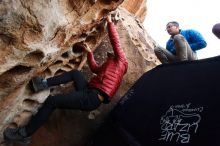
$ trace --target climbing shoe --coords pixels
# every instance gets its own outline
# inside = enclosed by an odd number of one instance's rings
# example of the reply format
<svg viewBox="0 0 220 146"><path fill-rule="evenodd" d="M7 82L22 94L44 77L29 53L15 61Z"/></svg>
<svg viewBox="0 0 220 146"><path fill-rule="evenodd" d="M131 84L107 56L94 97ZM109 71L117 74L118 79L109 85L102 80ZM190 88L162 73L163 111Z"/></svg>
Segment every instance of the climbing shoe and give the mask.
<svg viewBox="0 0 220 146"><path fill-rule="evenodd" d="M31 137L28 137L26 131L24 127L19 127L21 128L6 128L3 133L4 139L7 141L5 142L9 142L18 143L24 145L28 145L31 141Z"/></svg>
<svg viewBox="0 0 220 146"><path fill-rule="evenodd" d="M35 77L31 80L32 88L34 91L35 92L36 92L46 89L47 87L48 89L47 80L42 78L43 77Z"/></svg>

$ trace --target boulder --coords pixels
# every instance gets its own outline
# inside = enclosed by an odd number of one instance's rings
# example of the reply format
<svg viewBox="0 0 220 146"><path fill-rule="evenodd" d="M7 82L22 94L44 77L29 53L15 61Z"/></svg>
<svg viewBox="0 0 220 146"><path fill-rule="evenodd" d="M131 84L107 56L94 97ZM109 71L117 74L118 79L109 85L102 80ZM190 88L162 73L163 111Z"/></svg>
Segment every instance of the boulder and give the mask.
<svg viewBox="0 0 220 146"><path fill-rule="evenodd" d="M111 46L109 42L106 30L106 24L105 17L111 13L113 20L116 25L120 36L120 40L129 62L129 66L120 88L116 94L113 101L109 104L103 104L96 110L89 112L82 111L56 110L45 124L33 135L31 146L37 146L41 145L54 146L85 145L102 122L120 98L135 81L145 72L153 68L159 63L154 54L153 49L156 43L148 34L141 23L146 13L146 6L143 5L145 1L141 1L139 5L133 5L136 1L130 1L114 0L65 0L61 1L55 0L34 0L30 1L22 0L1 0L0 11L0 66L1 64L0 73L0 141L1 145L5 145L2 133L7 126L18 127L26 124L31 116L35 114L49 95L67 92L74 89L70 83L56 87L37 93L30 92L29 81L35 76L40 76L47 78L54 76L73 69L81 70L89 80L92 74L87 65L85 53L73 51L80 44L84 43L88 45L94 53L98 63L101 63L105 61L106 52L111 50ZM137 9L140 6L141 10Z"/></svg>

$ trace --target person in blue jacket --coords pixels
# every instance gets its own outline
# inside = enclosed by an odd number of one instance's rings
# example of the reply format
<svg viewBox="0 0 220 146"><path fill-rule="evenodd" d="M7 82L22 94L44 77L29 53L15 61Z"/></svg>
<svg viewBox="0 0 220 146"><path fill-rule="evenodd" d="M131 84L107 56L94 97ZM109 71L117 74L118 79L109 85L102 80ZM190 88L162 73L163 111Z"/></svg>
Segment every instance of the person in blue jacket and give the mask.
<svg viewBox="0 0 220 146"><path fill-rule="evenodd" d="M196 51L200 49L204 48L208 45L207 44L203 36L198 31L191 29L183 30L179 28L179 23L175 21L170 21L172 22L168 22L166 26L166 30L171 37L170 38L167 42L166 47L166 49L165 49L160 46L155 47L154 51L159 60L163 63L169 63L178 61L191 60L196 60L197 58Z"/></svg>

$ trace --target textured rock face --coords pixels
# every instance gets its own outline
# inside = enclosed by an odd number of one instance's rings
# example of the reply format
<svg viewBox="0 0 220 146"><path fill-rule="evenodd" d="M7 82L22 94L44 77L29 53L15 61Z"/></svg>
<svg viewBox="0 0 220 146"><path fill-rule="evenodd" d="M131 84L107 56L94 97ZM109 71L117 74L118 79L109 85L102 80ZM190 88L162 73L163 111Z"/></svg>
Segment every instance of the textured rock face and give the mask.
<svg viewBox="0 0 220 146"><path fill-rule="evenodd" d="M92 50L96 49L95 56L100 64L105 60L105 52L112 49L106 36L105 22L103 17L118 7L122 2L122 0L61 0L33 0L29 1L23 0L0 0L0 7L0 96L0 141L1 145L5 144L2 137L2 132L7 126L11 126L15 127L24 125L29 119L31 115L35 114L46 98L50 94L55 94L68 91L72 88L71 84L64 85L54 88L55 90L47 90L37 93L32 93L29 88L28 83L33 76L39 75L46 78L57 75L65 71L76 69L82 70L89 80L91 73L86 64L86 58L84 53L77 53L74 51L80 43L86 43ZM136 1L126 1L121 5L128 10L121 8L117 9L112 15L116 23L122 45L129 62L129 66L128 71L124 78L122 85L111 104L102 106L98 109L91 112L60 110L55 111L49 120L33 137L33 141L31 145L36 146L42 145L53 146L85 145L85 140L89 139L94 131L114 105L139 76L143 73L152 68L158 63L152 49L155 43L146 32L139 20L134 18L134 15L130 14L127 10L131 12L142 19L146 12L144 1L140 1L136 6ZM44 137L50 137L49 139Z"/></svg>
<svg viewBox="0 0 220 146"><path fill-rule="evenodd" d="M124 0L124 1L121 6L125 8L131 13L135 15L141 22L143 22L147 13L147 4L146 6L147 0Z"/></svg>

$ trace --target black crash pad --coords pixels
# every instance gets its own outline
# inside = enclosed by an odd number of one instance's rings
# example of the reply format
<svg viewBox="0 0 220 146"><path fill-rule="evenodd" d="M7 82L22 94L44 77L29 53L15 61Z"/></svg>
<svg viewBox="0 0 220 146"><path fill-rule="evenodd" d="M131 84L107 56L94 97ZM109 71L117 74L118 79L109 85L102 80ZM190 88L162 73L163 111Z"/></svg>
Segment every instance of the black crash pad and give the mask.
<svg viewBox="0 0 220 146"><path fill-rule="evenodd" d="M220 56L194 61L186 61L160 65L148 72L142 75L122 98L111 113L106 122L98 131L90 143L90 146L162 146L220 146Z"/></svg>

